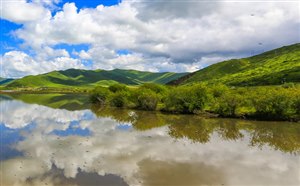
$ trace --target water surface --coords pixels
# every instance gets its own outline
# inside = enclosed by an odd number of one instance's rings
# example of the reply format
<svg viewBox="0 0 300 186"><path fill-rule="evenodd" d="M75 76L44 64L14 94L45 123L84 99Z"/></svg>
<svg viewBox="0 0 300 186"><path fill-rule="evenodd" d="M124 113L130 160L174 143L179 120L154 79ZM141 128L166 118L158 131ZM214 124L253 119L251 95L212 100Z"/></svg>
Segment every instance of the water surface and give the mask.
<svg viewBox="0 0 300 186"><path fill-rule="evenodd" d="M1 118L0 122L1 136L1 151L0 155L1 167L1 185L101 185L182 185L186 186L203 185L300 185L300 163L299 159L300 145L300 123L250 121L231 119L205 119L198 116L188 115L176 115L111 108L99 107L87 104L87 97L82 95L42 94L44 95L24 95L0 96Z"/></svg>

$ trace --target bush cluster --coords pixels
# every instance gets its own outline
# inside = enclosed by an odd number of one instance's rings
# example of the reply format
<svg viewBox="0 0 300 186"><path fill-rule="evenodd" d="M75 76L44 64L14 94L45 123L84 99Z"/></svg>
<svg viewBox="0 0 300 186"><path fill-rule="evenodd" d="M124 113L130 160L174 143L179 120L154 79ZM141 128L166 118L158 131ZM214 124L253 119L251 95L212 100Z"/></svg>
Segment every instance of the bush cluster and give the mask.
<svg viewBox="0 0 300 186"><path fill-rule="evenodd" d="M182 113L195 113L198 111L202 111L204 110L206 105L209 101L209 97L208 88L205 86L201 84L196 84L198 85L190 86L182 86L174 88L170 91L168 93L166 96L165 101L165 108L164 106L165 111L177 112Z"/></svg>
<svg viewBox="0 0 300 186"><path fill-rule="evenodd" d="M98 87L91 91L91 100L93 103L110 105L114 107L123 107L134 108L144 110L159 110L168 112L183 113L187 114L204 113L204 112L217 114L222 117L241 117L262 119L275 120L300 120L300 88L295 86L286 86L252 87L242 87L238 88L225 86L221 84L217 85L197 84L187 85L174 87L149 83L136 87L127 87L126 85L118 84L113 85L107 88L102 87Z"/></svg>

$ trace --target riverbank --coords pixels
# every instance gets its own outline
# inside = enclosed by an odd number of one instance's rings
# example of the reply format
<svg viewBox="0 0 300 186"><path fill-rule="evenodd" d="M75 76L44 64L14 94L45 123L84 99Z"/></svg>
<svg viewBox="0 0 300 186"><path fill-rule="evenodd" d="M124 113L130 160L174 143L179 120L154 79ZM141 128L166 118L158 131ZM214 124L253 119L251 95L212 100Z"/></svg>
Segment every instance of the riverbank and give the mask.
<svg viewBox="0 0 300 186"><path fill-rule="evenodd" d="M170 86L165 86L153 84L144 84L132 90L124 85L117 84L106 88L102 87L98 87L90 92L92 103L102 105L109 105L114 107L127 108L142 110L162 111L162 112L186 114L198 114L209 115L227 118L238 118L259 120L288 121L300 121L300 88L291 86L289 87L280 86L256 87L228 87L220 84L216 85L196 84L176 87Z"/></svg>
<svg viewBox="0 0 300 186"><path fill-rule="evenodd" d="M166 86L154 84L146 84L135 87L129 87L122 84L117 84L107 87L97 87L93 89L75 88L27 88L12 90L0 90L0 94L12 95L49 94L68 94L72 95L72 100L77 94L85 95L86 99L91 99L87 102L80 105L91 104L101 106L105 105L111 107L126 108L138 110L155 111L176 114L191 114L200 115L204 117L236 118L252 120L292 121L300 121L300 88L293 86L279 86L257 87L228 87L224 85L215 85L197 84L185 86ZM29 95L27 102L32 99ZM34 100L29 101L34 103Z"/></svg>

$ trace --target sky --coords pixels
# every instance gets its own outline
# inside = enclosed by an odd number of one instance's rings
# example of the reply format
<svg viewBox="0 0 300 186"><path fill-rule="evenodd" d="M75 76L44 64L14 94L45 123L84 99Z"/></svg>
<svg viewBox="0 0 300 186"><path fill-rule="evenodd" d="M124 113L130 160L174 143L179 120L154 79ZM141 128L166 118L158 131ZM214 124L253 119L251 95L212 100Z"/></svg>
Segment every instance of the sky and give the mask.
<svg viewBox="0 0 300 186"><path fill-rule="evenodd" d="M248 0L230 1L178 0L68 0L0 0L1 21L0 30L1 41L0 62L1 68L0 77L18 78L28 75L40 74L56 70L63 70L71 68L82 69L104 69L108 70L117 68L159 72L171 71L176 72L192 72L227 59L246 57L279 47L300 42L300 1L296 0L285 1L281 0L266 1Z"/></svg>

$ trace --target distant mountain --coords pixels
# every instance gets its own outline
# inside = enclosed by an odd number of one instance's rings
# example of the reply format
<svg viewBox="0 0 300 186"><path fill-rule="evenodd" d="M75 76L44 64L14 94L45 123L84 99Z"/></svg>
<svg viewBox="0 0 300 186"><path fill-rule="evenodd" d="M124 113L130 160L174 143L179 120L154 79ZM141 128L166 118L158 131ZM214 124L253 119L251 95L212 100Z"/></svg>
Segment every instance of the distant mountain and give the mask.
<svg viewBox="0 0 300 186"><path fill-rule="evenodd" d="M234 59L218 63L182 77L176 80L170 82L169 84L185 84L197 82L204 82L215 83L217 82L235 86L243 86L266 85L274 85L281 84L285 82L300 82L300 43L299 43L288 46L285 46L280 48L263 53L252 57L239 59Z"/></svg>
<svg viewBox="0 0 300 186"><path fill-rule="evenodd" d="M0 77L0 85L5 85L9 83L15 79L8 78L4 78Z"/></svg>
<svg viewBox="0 0 300 186"><path fill-rule="evenodd" d="M180 78L188 73L174 73L170 72L158 73L148 72L132 70L125 70L117 69L108 71L104 70L88 70L70 69L63 71L55 71L44 74L27 76L13 81L6 86L11 88L16 87L57 87L76 86L87 87L85 86L106 85L110 85L116 83L121 83L129 85L138 85L143 83L150 82L162 84L165 84L171 81Z"/></svg>

